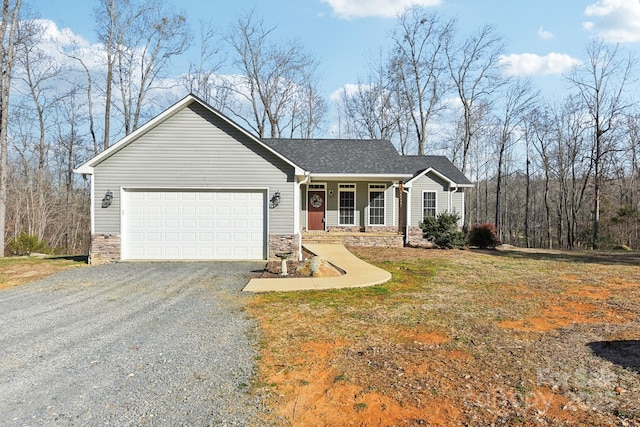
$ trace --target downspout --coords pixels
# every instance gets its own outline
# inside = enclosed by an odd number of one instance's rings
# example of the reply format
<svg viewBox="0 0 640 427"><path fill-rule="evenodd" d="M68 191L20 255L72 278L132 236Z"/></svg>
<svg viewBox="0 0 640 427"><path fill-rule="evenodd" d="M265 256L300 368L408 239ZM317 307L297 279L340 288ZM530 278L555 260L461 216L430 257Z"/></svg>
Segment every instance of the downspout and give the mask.
<svg viewBox="0 0 640 427"><path fill-rule="evenodd" d="M451 212L449 213L453 213L454 210L453 205L453 194L454 194L458 191L459 187L456 183L450 183L449 185L450 189L449 196L450 201L449 201L451 208ZM458 227L462 227L464 224L464 200L461 207L462 211L462 212L457 213L460 215L460 220L458 226Z"/></svg>
<svg viewBox="0 0 640 427"><path fill-rule="evenodd" d="M302 237L300 223L301 199L301 185L306 184L310 181L310 172L305 170L304 175L304 179L296 184L297 186L296 192L298 200L295 208L297 212L297 218L296 231L298 235L298 261L303 261L302 248Z"/></svg>

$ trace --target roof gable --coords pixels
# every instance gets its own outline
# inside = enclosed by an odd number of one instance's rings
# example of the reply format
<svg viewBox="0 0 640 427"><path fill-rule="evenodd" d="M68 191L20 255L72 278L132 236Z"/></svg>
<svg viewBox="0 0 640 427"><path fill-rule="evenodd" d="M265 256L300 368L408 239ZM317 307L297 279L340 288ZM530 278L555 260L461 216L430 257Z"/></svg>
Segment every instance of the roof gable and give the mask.
<svg viewBox="0 0 640 427"><path fill-rule="evenodd" d="M126 136L102 152L85 162L74 170L76 173L89 174L93 174L93 168L101 163L132 143L146 133L160 125L172 117L178 112L186 108L192 104L197 103L203 107L209 112L230 125L253 142L264 148L295 168L297 174L302 174L301 168L289 159L267 145L261 140L252 134L229 118L194 95L190 94L170 107L166 110L130 134Z"/></svg>
<svg viewBox="0 0 640 427"><path fill-rule="evenodd" d="M412 171L413 177L407 181L407 185L425 175L432 171L442 178L451 183L461 187L472 187L473 185L468 179L449 159L444 156L425 156L407 155L401 157L401 162L406 171Z"/></svg>

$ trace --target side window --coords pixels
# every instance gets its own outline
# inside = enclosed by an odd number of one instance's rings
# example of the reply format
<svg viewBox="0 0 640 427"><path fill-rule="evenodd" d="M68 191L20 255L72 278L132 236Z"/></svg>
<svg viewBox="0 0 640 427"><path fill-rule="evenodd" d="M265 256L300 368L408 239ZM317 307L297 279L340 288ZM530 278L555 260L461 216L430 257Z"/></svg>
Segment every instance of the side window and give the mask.
<svg viewBox="0 0 640 427"><path fill-rule="evenodd" d="M435 218L437 210L436 201L436 191L424 191L423 194L423 217L431 216Z"/></svg>

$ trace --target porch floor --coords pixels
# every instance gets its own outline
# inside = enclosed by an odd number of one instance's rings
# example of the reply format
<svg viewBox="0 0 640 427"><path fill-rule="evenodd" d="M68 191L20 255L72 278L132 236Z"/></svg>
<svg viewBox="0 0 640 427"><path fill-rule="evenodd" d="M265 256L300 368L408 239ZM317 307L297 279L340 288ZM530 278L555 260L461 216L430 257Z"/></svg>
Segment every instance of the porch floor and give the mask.
<svg viewBox="0 0 640 427"><path fill-rule="evenodd" d="M373 286L387 282L391 279L391 274L358 258L350 252L341 244L304 244L304 248L333 264L343 270L345 274L337 277L309 278L265 278L251 279L243 290L247 292L292 291L301 290L317 290Z"/></svg>

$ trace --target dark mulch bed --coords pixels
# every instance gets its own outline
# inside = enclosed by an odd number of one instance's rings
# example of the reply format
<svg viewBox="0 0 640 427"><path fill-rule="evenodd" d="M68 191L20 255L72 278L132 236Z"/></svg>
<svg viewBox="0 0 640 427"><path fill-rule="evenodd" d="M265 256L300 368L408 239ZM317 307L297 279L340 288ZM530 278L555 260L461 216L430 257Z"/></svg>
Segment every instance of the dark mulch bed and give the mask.
<svg viewBox="0 0 640 427"><path fill-rule="evenodd" d="M263 271L254 271L254 278L281 278L285 277L292 278L301 278L310 277L306 274L298 273L297 269L303 264L305 260L314 256L314 254L303 248L303 260L302 262L292 259L287 260L287 266L288 276L281 276L281 260L273 261L269 261L265 266Z"/></svg>

